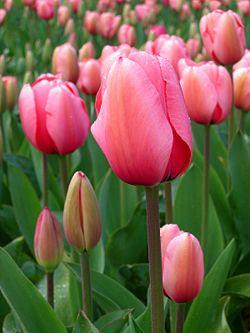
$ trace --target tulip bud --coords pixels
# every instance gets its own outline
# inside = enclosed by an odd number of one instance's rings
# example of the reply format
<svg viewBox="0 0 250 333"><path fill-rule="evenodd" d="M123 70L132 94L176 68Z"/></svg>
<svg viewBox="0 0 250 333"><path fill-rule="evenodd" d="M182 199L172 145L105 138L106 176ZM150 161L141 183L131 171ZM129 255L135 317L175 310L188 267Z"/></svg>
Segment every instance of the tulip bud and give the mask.
<svg viewBox="0 0 250 333"><path fill-rule="evenodd" d="M195 22L193 22L190 24L189 33L190 38L195 38L193 37L197 34L198 28L197 30L197 26Z"/></svg>
<svg viewBox="0 0 250 333"><path fill-rule="evenodd" d="M0 126L0 167L2 163L3 153L3 141L2 130Z"/></svg>
<svg viewBox="0 0 250 333"><path fill-rule="evenodd" d="M5 86L3 80L3 79L0 75L0 114L1 114L5 111L6 107L6 95Z"/></svg>
<svg viewBox="0 0 250 333"><path fill-rule="evenodd" d="M45 42L45 44L43 48L42 55L42 60L47 63L49 63L51 61L52 51L52 47L50 38L47 38Z"/></svg>
<svg viewBox="0 0 250 333"><path fill-rule="evenodd" d="M69 185L64 207L63 218L63 225L66 238L70 245L81 251L90 251L98 242L101 236L101 218L97 199L94 191L88 179L84 173L78 170L73 176Z"/></svg>
<svg viewBox="0 0 250 333"><path fill-rule="evenodd" d="M79 5L77 14L78 16L78 17L82 18L84 16L85 10L85 3L82 1Z"/></svg>
<svg viewBox="0 0 250 333"><path fill-rule="evenodd" d="M186 232L178 235L170 240L163 255L163 288L164 294L176 302L188 302L193 300L197 296L201 289L204 275L204 269L203 254L198 240L191 234Z"/></svg>
<svg viewBox="0 0 250 333"><path fill-rule="evenodd" d="M77 34L74 32L70 33L70 34L68 38L68 44L69 42L76 51L77 48L77 43L78 45L77 38Z"/></svg>
<svg viewBox="0 0 250 333"><path fill-rule="evenodd" d="M71 18L69 18L65 26L64 33L64 35L68 35L73 32L75 31L74 20Z"/></svg>
<svg viewBox="0 0 250 333"><path fill-rule="evenodd" d="M5 57L3 53L0 57L0 75L4 75L6 68L6 66Z"/></svg>
<svg viewBox="0 0 250 333"><path fill-rule="evenodd" d="M32 72L28 71L27 71L24 76L23 83L23 85L28 84L32 84L34 80L33 77Z"/></svg>
<svg viewBox="0 0 250 333"><path fill-rule="evenodd" d="M131 24L135 26L137 22L137 19L135 10L131 10L130 13L130 24Z"/></svg>
<svg viewBox="0 0 250 333"><path fill-rule="evenodd" d="M12 76L7 76L3 77L3 79L4 84L6 93L6 108L11 109L15 106L17 99L17 82L16 77Z"/></svg>
<svg viewBox="0 0 250 333"><path fill-rule="evenodd" d="M5 22L6 16L6 10L4 9L0 9L0 25L1 25Z"/></svg>
<svg viewBox="0 0 250 333"><path fill-rule="evenodd" d="M36 258L39 264L47 271L53 271L57 267L61 260L63 255L63 237L61 229L60 224L55 215L45 206L38 219L35 232L34 245L34 249Z"/></svg>
<svg viewBox="0 0 250 333"><path fill-rule="evenodd" d="M95 51L93 43L89 42L85 43L79 50L79 54L78 59L79 61L83 61L85 59L94 58L95 56Z"/></svg>
<svg viewBox="0 0 250 333"><path fill-rule="evenodd" d="M129 19L131 7L129 4L125 4L123 7L123 10L122 14L123 20L128 20L129 22Z"/></svg>
<svg viewBox="0 0 250 333"><path fill-rule="evenodd" d="M26 69L29 71L33 71L35 67L34 57L32 52L31 50L27 50L25 59L26 65Z"/></svg>

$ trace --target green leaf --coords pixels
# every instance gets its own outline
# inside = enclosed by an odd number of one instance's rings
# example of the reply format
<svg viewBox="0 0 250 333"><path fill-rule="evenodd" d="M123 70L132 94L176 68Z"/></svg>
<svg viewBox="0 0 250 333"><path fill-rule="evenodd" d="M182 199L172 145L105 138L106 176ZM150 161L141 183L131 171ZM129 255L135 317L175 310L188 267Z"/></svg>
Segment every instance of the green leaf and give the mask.
<svg viewBox="0 0 250 333"><path fill-rule="evenodd" d="M143 332L138 325L131 314L129 317L129 325L130 333L143 333Z"/></svg>
<svg viewBox="0 0 250 333"><path fill-rule="evenodd" d="M16 313L24 328L29 333L39 333L50 332L65 333L66 331L64 327L46 301L35 287L24 275L13 260L4 249L0 248L0 271L1 271L6 273L0 275L0 286L1 290L9 304Z"/></svg>
<svg viewBox="0 0 250 333"><path fill-rule="evenodd" d="M97 291L92 288L93 298L94 300L103 311L105 313L107 313L121 309L120 308L120 306L111 299L110 298L105 296L101 293Z"/></svg>
<svg viewBox="0 0 250 333"><path fill-rule="evenodd" d="M230 297L224 297L219 300L217 307L216 315L212 318L212 320L208 326L207 326L205 331L203 332L206 333L212 333L210 332L217 333L231 333L231 331L229 325L228 325L225 313L225 309L230 299Z"/></svg>
<svg viewBox="0 0 250 333"><path fill-rule="evenodd" d="M249 203L250 193L250 151L249 146L242 134L239 131L235 136L230 149L229 156L229 164L231 173L232 183L232 191L230 195L230 201L236 221L236 226L238 230L242 246L243 252L245 255L250 249L250 223L249 225L250 217Z"/></svg>
<svg viewBox="0 0 250 333"><path fill-rule="evenodd" d="M10 165L9 164L8 169L10 190L14 209L17 222L20 230L33 253L33 246L34 236L37 219L41 211L40 203L32 186L27 177L23 173L23 172L14 166Z"/></svg>
<svg viewBox="0 0 250 333"><path fill-rule="evenodd" d="M228 279L224 287L223 294L228 295L236 295L240 296L249 297L250 299L250 274L243 274L241 275L235 276Z"/></svg>
<svg viewBox="0 0 250 333"><path fill-rule="evenodd" d="M90 321L85 314L81 311L80 311L74 328L72 333L99 333L99 331Z"/></svg>
<svg viewBox="0 0 250 333"><path fill-rule="evenodd" d="M94 323L97 328L103 333L118 333L122 332L122 328L124 327L128 320L128 317L131 312L131 309L127 309L125 310L120 310L109 313L101 317Z"/></svg>
<svg viewBox="0 0 250 333"><path fill-rule="evenodd" d="M92 270L102 273L104 272L105 262L105 256L103 244L102 239L100 239L100 240L96 246L90 253L90 265Z"/></svg>
<svg viewBox="0 0 250 333"><path fill-rule="evenodd" d="M195 299L192 304L188 313L184 326L184 333L198 333L203 332L210 323L212 319L215 315L216 307L229 271L232 259L235 249L235 242L233 239L224 250L216 261L204 280L202 288L199 294Z"/></svg>
<svg viewBox="0 0 250 333"><path fill-rule="evenodd" d="M101 294L110 299L118 305L120 309L131 308L131 307L135 308L134 314L136 317L142 313L145 309L144 304L129 291L116 281L105 275L95 271L91 271L91 280L93 292L96 291ZM81 274L80 265L76 264L67 263L67 264L79 280L81 280Z"/></svg>
<svg viewBox="0 0 250 333"><path fill-rule="evenodd" d="M200 169L195 163L192 166L182 179L178 187L174 207L174 223L178 224L181 230L190 232L199 239L201 234L202 208L202 174ZM224 244L222 231L218 219L212 200L209 197L209 211L207 231L208 235L207 240L207 244L204 252L205 270L207 273L221 252Z"/></svg>
<svg viewBox="0 0 250 333"><path fill-rule="evenodd" d="M21 333L24 331L21 328L19 323L16 317L13 312L11 312L5 317L3 325L3 332L6 333Z"/></svg>
<svg viewBox="0 0 250 333"><path fill-rule="evenodd" d="M15 219L14 211L12 207L7 205L0 205L0 228L6 232L12 239L18 237L20 234L20 232L16 222L16 217Z"/></svg>

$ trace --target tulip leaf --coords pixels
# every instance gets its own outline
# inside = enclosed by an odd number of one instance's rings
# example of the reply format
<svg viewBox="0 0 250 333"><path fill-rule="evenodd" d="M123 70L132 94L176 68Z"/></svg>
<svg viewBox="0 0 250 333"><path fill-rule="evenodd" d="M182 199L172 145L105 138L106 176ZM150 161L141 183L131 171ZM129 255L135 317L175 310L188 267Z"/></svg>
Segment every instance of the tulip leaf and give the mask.
<svg viewBox="0 0 250 333"><path fill-rule="evenodd" d="M67 333L63 325L56 316L53 310L35 287L25 276L13 260L4 249L0 248L0 271L8 272L5 274L0 274L0 289L11 307L17 315L24 330L29 333L41 333L48 332Z"/></svg>
<svg viewBox="0 0 250 333"><path fill-rule="evenodd" d="M28 244L33 253L33 243L36 224L37 219L41 211L40 204L35 191L28 179L26 175L19 169L15 166L9 165L8 169L10 190L15 214L18 225L21 232Z"/></svg>
<svg viewBox="0 0 250 333"><path fill-rule="evenodd" d="M91 322L87 317L82 311L80 311L74 328L72 333L99 333L99 331Z"/></svg>
<svg viewBox="0 0 250 333"><path fill-rule="evenodd" d="M133 314L130 314L129 319L129 325L130 333L143 333L143 332L134 319L132 315Z"/></svg>
<svg viewBox="0 0 250 333"><path fill-rule="evenodd" d="M220 296L228 274L231 264L233 255L235 251L235 242L233 239L223 251L218 258L204 280L202 288L199 294L195 299L192 304L189 310L184 326L184 333L197 333L204 332L207 326L211 324L212 319L216 314L216 309L218 302Z"/></svg>
<svg viewBox="0 0 250 333"><path fill-rule="evenodd" d="M250 223L249 225L250 217L249 203L250 195L250 151L249 146L243 135L239 131L235 136L230 149L229 156L229 164L231 173L232 183L232 191L229 198L233 210L234 216L236 220L236 226L238 230L242 246L243 253L246 254L250 249Z"/></svg>
<svg viewBox="0 0 250 333"><path fill-rule="evenodd" d="M103 244L102 239L100 239L96 246L91 250L90 255L90 265L92 270L102 273L104 272L105 262L105 256Z"/></svg>
<svg viewBox="0 0 250 333"><path fill-rule="evenodd" d="M6 232L12 239L15 238L20 235L19 229L17 225L15 216L14 212L13 207L6 205L0 205L0 228Z"/></svg>
<svg viewBox="0 0 250 333"><path fill-rule="evenodd" d="M120 308L118 304L108 297L105 296L101 293L93 289L92 290L93 294L93 298L94 300L102 310L106 313L108 313L114 311L121 309Z"/></svg>
<svg viewBox="0 0 250 333"><path fill-rule="evenodd" d="M217 310L215 315L212 319L210 323L206 328L204 332L205 333L212 333L210 332L217 333L231 333L231 331L229 325L228 325L225 313L225 309L227 305L230 300L230 297L224 297L220 299L217 306Z"/></svg>
<svg viewBox="0 0 250 333"><path fill-rule="evenodd" d="M127 322L128 321L128 317L132 310L130 309L126 309L124 310L120 310L114 311L105 315L101 317L94 323L97 328L103 333L120 333Z"/></svg>
<svg viewBox="0 0 250 333"><path fill-rule="evenodd" d="M151 333L151 307L148 305L143 313L135 319L136 324L140 327L143 333ZM128 326L124 331L123 333L130 333L130 327Z"/></svg>
<svg viewBox="0 0 250 333"><path fill-rule="evenodd" d="M178 224L179 228L184 231L191 233L200 240L201 231L202 209L202 175L201 171L197 165L193 164L189 171L184 175L178 187L174 207L174 223ZM205 270L207 272L213 264L223 249L224 240L223 242L223 236L219 221L211 198L209 198L209 204L207 234L208 234L206 247L204 252Z"/></svg>
<svg viewBox="0 0 250 333"><path fill-rule="evenodd" d="M240 296L249 297L250 299L250 274L242 274L230 278L227 280L225 285L224 288L223 294L228 295L236 295Z"/></svg>
<svg viewBox="0 0 250 333"><path fill-rule="evenodd" d="M216 130L216 126L210 126L210 156L211 164L215 170L219 177L224 187L227 188L227 170L226 166L227 160L227 150ZM204 126L192 122L192 131L195 141L197 147L202 155L204 151Z"/></svg>
<svg viewBox="0 0 250 333"><path fill-rule="evenodd" d="M135 308L134 313L136 317L140 315L145 309L145 307L143 303L129 291L116 281L112 279L106 275L99 273L100 272L91 271L91 279L93 294L95 291L101 294L110 299L114 302L122 309L127 308L131 308L131 307ZM81 280L81 274L80 265L77 264L67 263L68 268L69 267L79 280Z"/></svg>
<svg viewBox="0 0 250 333"><path fill-rule="evenodd" d="M21 333L23 332L17 319L14 313L12 312L11 312L5 317L4 322L2 328L4 333Z"/></svg>

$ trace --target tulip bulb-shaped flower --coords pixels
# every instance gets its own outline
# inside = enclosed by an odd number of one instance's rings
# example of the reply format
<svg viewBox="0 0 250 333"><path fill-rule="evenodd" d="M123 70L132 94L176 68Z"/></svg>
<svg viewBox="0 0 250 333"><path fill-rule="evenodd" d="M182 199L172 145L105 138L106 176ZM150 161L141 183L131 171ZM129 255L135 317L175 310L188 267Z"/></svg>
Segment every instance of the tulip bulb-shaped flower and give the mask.
<svg viewBox="0 0 250 333"><path fill-rule="evenodd" d="M198 240L190 233L183 232L176 230L176 235L172 234L164 248L165 251L162 253L163 269L163 288L164 294L176 302L188 302L194 299L200 291L202 286L204 274L204 269L203 254ZM167 235L166 231L165 235Z"/></svg>
<svg viewBox="0 0 250 333"><path fill-rule="evenodd" d="M16 77L12 76L6 76L2 78L5 86L6 96L6 106L8 109L12 109L15 105L17 100L17 82Z"/></svg>
<svg viewBox="0 0 250 333"><path fill-rule="evenodd" d="M73 176L69 185L64 207L63 218L64 233L69 244L81 252L85 251L89 251L96 246L101 236L101 219L98 202L94 191L88 179L84 173L78 170Z"/></svg>
<svg viewBox="0 0 250 333"><path fill-rule="evenodd" d="M56 77L50 74L42 74L32 85L26 84L22 89L19 96L19 101L20 117L24 132L31 143L39 150L47 154L57 154L64 155L72 152L81 146L87 137L90 126L90 122L84 101L80 98L76 87L70 82L63 82Z"/></svg>
<svg viewBox="0 0 250 333"><path fill-rule="evenodd" d="M64 252L63 237L61 229L60 224L55 215L45 206L38 219L35 232L34 245L34 249L36 258L38 262L46 271L50 272L54 270L58 265L61 261Z"/></svg>
<svg viewBox="0 0 250 333"><path fill-rule="evenodd" d="M86 59L83 61L79 62L80 72L79 78L77 84L81 91L86 94L96 94L99 88L100 88L101 80L101 65L99 61L95 59Z"/></svg>

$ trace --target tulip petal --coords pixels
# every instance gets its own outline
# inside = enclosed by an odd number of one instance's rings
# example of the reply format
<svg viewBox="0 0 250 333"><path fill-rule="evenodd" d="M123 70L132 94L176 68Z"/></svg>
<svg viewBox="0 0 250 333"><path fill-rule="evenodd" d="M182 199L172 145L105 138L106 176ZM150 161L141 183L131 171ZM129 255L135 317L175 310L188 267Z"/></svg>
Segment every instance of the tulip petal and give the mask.
<svg viewBox="0 0 250 333"><path fill-rule="evenodd" d="M59 154L66 154L72 152L82 144L86 138L90 127L90 121L84 103L81 99L70 93L68 91L64 86L58 86L50 90L46 106L46 124L48 132L52 139Z"/></svg>
<svg viewBox="0 0 250 333"><path fill-rule="evenodd" d="M104 152L114 172L124 181L131 184L150 186L155 184L161 182L163 176L168 162L172 147L172 131L163 108L159 94L154 86L150 81L140 65L126 58L121 57L114 64L109 72L106 93L103 97L102 106L97 120L93 125L91 129L94 136ZM99 116L106 120L101 122Z"/></svg>

